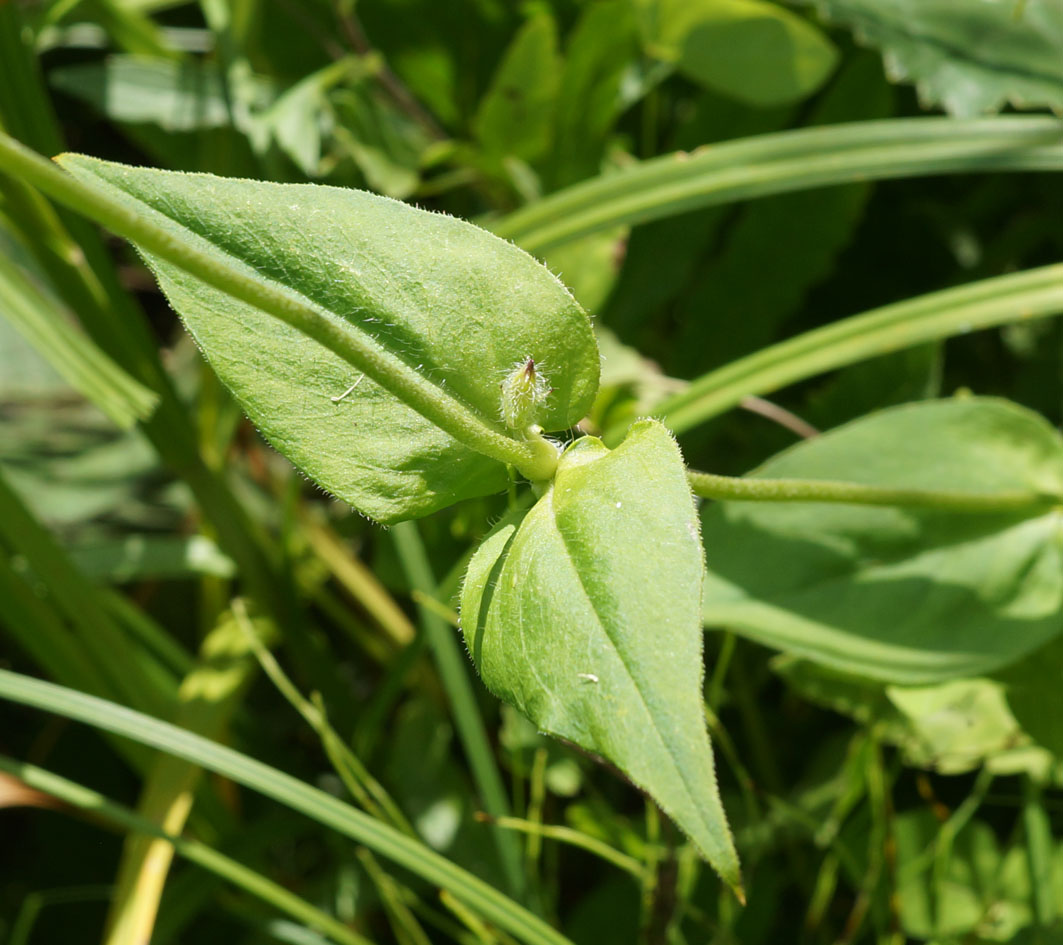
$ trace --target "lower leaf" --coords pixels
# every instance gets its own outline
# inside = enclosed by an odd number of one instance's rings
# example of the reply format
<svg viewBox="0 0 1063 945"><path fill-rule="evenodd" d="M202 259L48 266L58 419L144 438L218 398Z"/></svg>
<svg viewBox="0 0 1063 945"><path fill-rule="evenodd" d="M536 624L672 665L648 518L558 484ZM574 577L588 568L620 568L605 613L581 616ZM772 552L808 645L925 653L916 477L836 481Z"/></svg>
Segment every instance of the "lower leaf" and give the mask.
<svg viewBox="0 0 1063 945"><path fill-rule="evenodd" d="M519 523L504 520L485 541L470 563L462 598L462 626L468 648L488 689L526 714L541 729L605 757L654 798L730 885L740 891L739 864L718 792L702 700L703 662L699 614L704 566L697 519L680 452L668 431L654 420L636 422L624 443L611 452L597 438L585 437L572 444L561 457L554 482Z"/></svg>

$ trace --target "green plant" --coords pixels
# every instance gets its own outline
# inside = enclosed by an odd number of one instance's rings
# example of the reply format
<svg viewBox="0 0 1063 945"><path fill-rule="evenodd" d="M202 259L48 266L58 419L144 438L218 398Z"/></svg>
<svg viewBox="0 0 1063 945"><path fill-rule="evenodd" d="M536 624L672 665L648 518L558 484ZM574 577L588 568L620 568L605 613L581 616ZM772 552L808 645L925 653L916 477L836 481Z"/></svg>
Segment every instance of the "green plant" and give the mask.
<svg viewBox="0 0 1063 945"><path fill-rule="evenodd" d="M346 924L204 845L181 839L204 768L271 797L361 844L360 861L399 941L427 941L421 896L377 865L374 854L445 890L453 924L429 912L439 932L460 940L568 942L541 916L535 874L550 746L536 740L526 820L516 821L449 622L456 599L466 648L485 686L545 732L614 765L668 815L744 904L746 890L717 782L710 731L735 774L745 831L800 824L826 852L805 919L815 929L843 869L869 898L880 890L893 828L886 743L912 764L985 765L1026 775L1024 818L1038 935L1059 923L1058 903L1042 888L1063 873L1040 791L1058 777L1059 731L1037 719L1037 697L1053 687L1039 660L1058 668L1062 584L1063 437L1036 412L1000 398L967 396L886 405L785 450L742 478L687 469L675 438L762 394L835 370L992 326L1022 327L1063 311L1063 267L1054 263L968 281L753 348L683 384L669 381L592 324L577 298L529 251L579 275L577 294L601 309L601 263L625 226L670 226L689 237L724 202L921 174L1063 170L1061 125L1053 116L879 119L754 134L689 155L679 151L581 182L605 144L564 139L586 91L622 88L610 58L630 44L651 60L636 97L650 104L671 72L748 105L782 108L813 93L833 70L839 53L820 31L795 13L753 0L682 4L608 1L590 7L572 39L561 88L550 83L558 59L556 22L543 4L516 33L470 123L479 148L465 166L502 207L535 175L555 191L476 225L354 188L155 170L65 152L52 164L0 132L5 218L28 260L0 261L0 304L50 362L118 424L140 423L157 452L188 484L247 587L251 613L203 569L206 633L196 656L89 579L0 477L0 585L11 604L4 624L59 687L0 670L0 696L98 726L146 784L138 814L29 764L1 761L22 783L153 838L127 846L108 935L113 945L150 933L172 851L191 858L337 941L361 941ZM427 642L488 819L503 892L433 851L358 755L380 732L341 737L333 726L352 700L329 670L329 644L305 627L305 599L344 623L343 607L322 587L321 564L370 612L386 643L345 625L387 667L368 718L388 713ZM359 142L350 154L365 182L404 197L416 188L438 129L395 76L363 49L276 95L252 79L222 5L204 4L209 27L228 43L227 64L187 87L171 64L110 63L118 89L154 77L178 103L195 87L198 119L165 130L238 131L265 166L281 151L308 177L319 176L334 119L384 90L404 145ZM375 578L350 564L289 486L270 541L224 473L223 455L239 420L221 389L203 380L203 426L191 425L94 233L56 213L42 194L132 243L234 402L274 446L321 488L392 531L398 567L422 608L418 636ZM769 812L717 712L737 642L734 633L782 652L774 669L802 696L867 724L845 756L850 778L819 827L779 796ZM319 738L328 760L362 811L214 741L233 718L258 661ZM637 877L644 893L643 938L661 942L659 886L680 869L651 804L644 837L594 835L593 817L578 843ZM477 537L440 582L413 520L448 509L465 502ZM926 935L978 926L912 894L904 927ZM957 811L933 843L931 877L940 898L957 861L949 846L971 813ZM867 798L868 866L856 863L841 828L858 799ZM1006 97L1007 56L992 69L964 62L964 74L989 75L978 104ZM300 676L322 691L305 699L268 654L283 639ZM50 147L50 132L11 120L37 114L8 102L0 117L27 141ZM747 83L741 72L772 37L772 57L792 64ZM921 875L920 821L903 822L907 875ZM123 7L130 49L154 35L150 24ZM704 627L728 629L705 680ZM749 704L743 707L756 753L772 753ZM650 267L641 292L663 304L669 289ZM969 718L987 730L966 756L962 733ZM289 124L315 114L311 151ZM598 48L588 38L597 17L617 41ZM1051 11L1033 2L1027 29L1038 35ZM506 505L489 531L486 502L505 492ZM230 127L218 89L238 94ZM128 92L116 120L139 121ZM869 17L860 5L832 11L841 19ZM1053 103L1057 76L1033 83ZM78 310L84 334L65 321L64 305ZM870 906L858 897L851 922L858 928ZM733 699L749 701L748 680L737 679ZM719 901L717 923L728 929L731 906ZM42 601L18 569L49 588ZM640 248L633 235L627 251L636 274ZM523 853L508 825L530 833ZM176 757L153 763L144 744ZM539 96L511 101L522 82ZM714 57L724 40L734 59Z"/></svg>

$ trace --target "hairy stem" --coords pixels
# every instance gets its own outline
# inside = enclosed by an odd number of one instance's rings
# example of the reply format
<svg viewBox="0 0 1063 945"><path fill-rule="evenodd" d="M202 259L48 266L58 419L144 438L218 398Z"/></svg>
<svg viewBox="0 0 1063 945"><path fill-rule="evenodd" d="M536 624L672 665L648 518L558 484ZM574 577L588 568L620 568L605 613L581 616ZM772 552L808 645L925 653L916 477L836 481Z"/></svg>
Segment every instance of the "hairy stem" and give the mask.
<svg viewBox="0 0 1063 945"><path fill-rule="evenodd" d="M842 481L756 478L737 478L688 470L688 480L694 493L704 498L722 501L815 502L924 508L955 512L997 513L1039 509L1063 502L1063 497L1021 490L992 492L882 487Z"/></svg>

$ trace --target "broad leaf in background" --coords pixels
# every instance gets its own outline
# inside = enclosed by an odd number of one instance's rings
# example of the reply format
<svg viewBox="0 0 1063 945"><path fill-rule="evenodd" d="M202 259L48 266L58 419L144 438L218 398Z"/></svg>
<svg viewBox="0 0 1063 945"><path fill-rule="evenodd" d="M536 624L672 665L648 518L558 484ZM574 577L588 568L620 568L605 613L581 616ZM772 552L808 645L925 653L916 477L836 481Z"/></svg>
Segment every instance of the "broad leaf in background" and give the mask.
<svg viewBox="0 0 1063 945"><path fill-rule="evenodd" d="M216 64L200 60L146 59L138 56L114 55L102 61L63 65L48 72L49 83L63 92L89 104L114 122L135 124L151 123L168 132L186 132L225 126L240 118L239 110L234 113L227 100L224 79ZM268 81L255 80L264 106L272 97L273 91Z"/></svg>
<svg viewBox="0 0 1063 945"><path fill-rule="evenodd" d="M698 618L703 564L696 517L681 456L669 432L654 420L635 423L625 441L612 453L597 439L584 436L563 453L554 482L519 524L505 522L487 538L470 563L462 598L462 626L468 648L488 688L526 714L539 728L606 757L655 798L732 887L740 884L738 863L718 793L702 702L702 638Z"/></svg>
<svg viewBox="0 0 1063 945"><path fill-rule="evenodd" d="M365 333L434 383L443 397L456 398L494 425L501 417L499 384L519 361L532 357L552 390L533 420L547 430L566 430L589 410L598 381L598 355L587 316L558 281L523 251L469 224L363 192L308 185L283 185L126 167L77 155L64 155L62 165L81 180L116 197L168 230L194 239L228 266L308 299L355 332ZM469 449L307 336L154 257L147 258L163 289L221 378L269 440L318 484L376 520L392 522L428 513L462 499L504 489L507 471L501 464Z"/></svg>
<svg viewBox="0 0 1063 945"><path fill-rule="evenodd" d="M665 375L657 364L641 355L635 348L623 344L613 332L599 324L595 330L602 363L599 391L589 416L590 421L599 431L622 424L629 425L640 417L651 416L655 406L668 396L685 388L688 382Z"/></svg>
<svg viewBox="0 0 1063 945"><path fill-rule="evenodd" d="M558 94L550 182L553 189L599 174L609 135L617 118L633 101L626 88L626 80L637 78L634 73L639 57L637 25L628 0L607 0L588 6L569 34Z"/></svg>
<svg viewBox="0 0 1063 945"><path fill-rule="evenodd" d="M770 664L802 698L852 718L864 726L873 726L883 741L899 748L905 764L944 774L961 774L984 766L997 775L1027 773L1041 780L1050 777L1058 779L1063 768L1049 751L1035 743L1010 710L1002 683L990 678L959 679L925 686L901 686L846 674L803 659L779 655Z"/></svg>
<svg viewBox="0 0 1063 945"><path fill-rule="evenodd" d="M693 81L752 106L766 107L798 101L815 92L837 65L837 51L819 29L788 10L762 0L639 0L641 26L648 53L674 64L680 72Z"/></svg>
<svg viewBox="0 0 1063 945"><path fill-rule="evenodd" d="M491 87L481 101L473 124L476 137L487 152L497 155L514 155L526 161L534 161L546 152L551 142L555 107L562 65L558 50L557 28L552 16L544 10L533 15L515 36L492 80Z"/></svg>
<svg viewBox="0 0 1063 945"><path fill-rule="evenodd" d="M1021 725L1037 743L1053 753L1058 759L1063 760L1063 651L1063 640L1058 638L1021 661L1010 666L998 674L999 680L1004 684L1006 697L1009 707Z"/></svg>
<svg viewBox="0 0 1063 945"><path fill-rule="evenodd" d="M429 141L423 127L394 104L371 79L362 78L334 91L328 100L335 117L332 132L339 148L350 156L370 187L377 192L400 199L407 197L415 191L420 182L420 159Z"/></svg>
<svg viewBox="0 0 1063 945"><path fill-rule="evenodd" d="M909 508L810 503L783 504L730 502L708 505L702 515L706 546L710 551L704 611L707 626L727 626L761 643L851 673L893 682L924 683L987 672L1017 660L1063 631L1063 549L1060 512L1047 505L1009 514L965 514ZM1063 495L1063 439L1042 417L1003 400L971 398L908 405L875 413L782 453L756 471L756 476L842 480L881 486Z"/></svg>
<svg viewBox="0 0 1063 945"><path fill-rule="evenodd" d="M905 933L914 939L944 942L1015 942L1021 929L1034 925L1033 885L1027 851L1019 842L1002 849L993 826L977 818L965 826L947 850L941 838L942 824L930 809L925 807L901 813L895 820L897 854L896 875L899 918ZM1050 852L1056 878L1049 900L1063 904L1063 847L1056 845ZM1034 935L1028 941L1050 943L1056 939ZM1042 916L1047 923L1061 914L1057 904L1055 914Z"/></svg>
<svg viewBox="0 0 1063 945"><path fill-rule="evenodd" d="M873 189L871 184L853 184L849 186L782 194L748 204L728 229L725 244L696 271L676 311L679 329L669 370L680 375L697 374L759 348L778 336L783 321L799 309L809 291L829 275L839 254L848 245ZM807 120L809 125L825 125L854 120L884 118L892 110L892 89L883 77L878 58L865 53L850 60L818 100ZM763 278L766 271L773 273L770 279Z"/></svg>
<svg viewBox="0 0 1063 945"><path fill-rule="evenodd" d="M1063 36L1063 6L1056 0L799 0L812 5L827 19L850 28L859 41L881 50L891 79L914 83L925 106L940 105L954 116L967 117L998 110L1009 104L1019 108L1049 108L1063 112L1063 56L1060 43Z"/></svg>

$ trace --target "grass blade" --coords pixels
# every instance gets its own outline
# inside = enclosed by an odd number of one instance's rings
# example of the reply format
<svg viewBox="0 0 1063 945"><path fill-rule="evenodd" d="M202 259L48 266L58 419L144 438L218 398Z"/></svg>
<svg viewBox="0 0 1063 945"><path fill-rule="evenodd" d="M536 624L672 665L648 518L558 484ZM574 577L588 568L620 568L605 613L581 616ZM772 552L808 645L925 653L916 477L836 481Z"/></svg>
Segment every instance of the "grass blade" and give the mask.
<svg viewBox="0 0 1063 945"><path fill-rule="evenodd" d="M917 118L858 122L760 135L655 158L626 171L602 176L569 187L495 221L492 230L535 254L611 227L647 222L714 205L787 192L860 181L969 172L1063 170L1063 125L1053 117L1001 116L983 119Z"/></svg>
<svg viewBox="0 0 1063 945"><path fill-rule="evenodd" d="M94 404L121 429L131 429L137 420L149 417L158 400L157 395L128 374L69 321L56 303L37 287L10 258L0 254L0 311L69 384Z"/></svg>
<svg viewBox="0 0 1063 945"><path fill-rule="evenodd" d="M449 625L429 607L419 604L421 620L447 695L460 739L482 801L489 814L496 818L508 816L510 811L505 788L491 749L469 677L467 665L457 636ZM395 526L392 531L400 562L412 588L429 596L436 590L436 582L416 523L406 522ZM496 829L493 833L509 889L521 894L525 886L520 847L513 835Z"/></svg>
<svg viewBox="0 0 1063 945"><path fill-rule="evenodd" d="M360 843L426 880L447 890L486 918L528 945L572 945L567 938L495 888L447 860L423 844L408 837L318 789L312 787L279 770L219 744L134 710L56 685L0 669L0 698L48 711L130 739L193 762L275 800Z"/></svg>
<svg viewBox="0 0 1063 945"><path fill-rule="evenodd" d="M179 690L176 720L182 726L205 735L216 736L226 727L257 667L251 653L252 644L227 612L203 641L197 666L185 677ZM142 831L127 838L108 920L107 945L130 945L150 941L160 900L175 849L166 836L145 836ZM141 817L160 826L164 835L180 834L193 807L196 786L203 771L196 765L185 760L166 755L156 757L144 783L137 809Z"/></svg>
<svg viewBox="0 0 1063 945"><path fill-rule="evenodd" d="M88 788L33 765L0 755L0 770L16 776L24 783L83 811L111 826L145 835L172 848L178 854L324 934L341 945L371 945L369 941L335 919L266 877L204 844L167 833L150 820Z"/></svg>
<svg viewBox="0 0 1063 945"><path fill-rule="evenodd" d="M1063 263L983 280L910 299L835 322L763 349L697 378L686 389L659 404L654 411L675 433L682 433L738 404L747 395L766 394L803 379L879 355L969 331L1063 312ZM616 427L607 432L607 442L615 442L624 432Z"/></svg>

